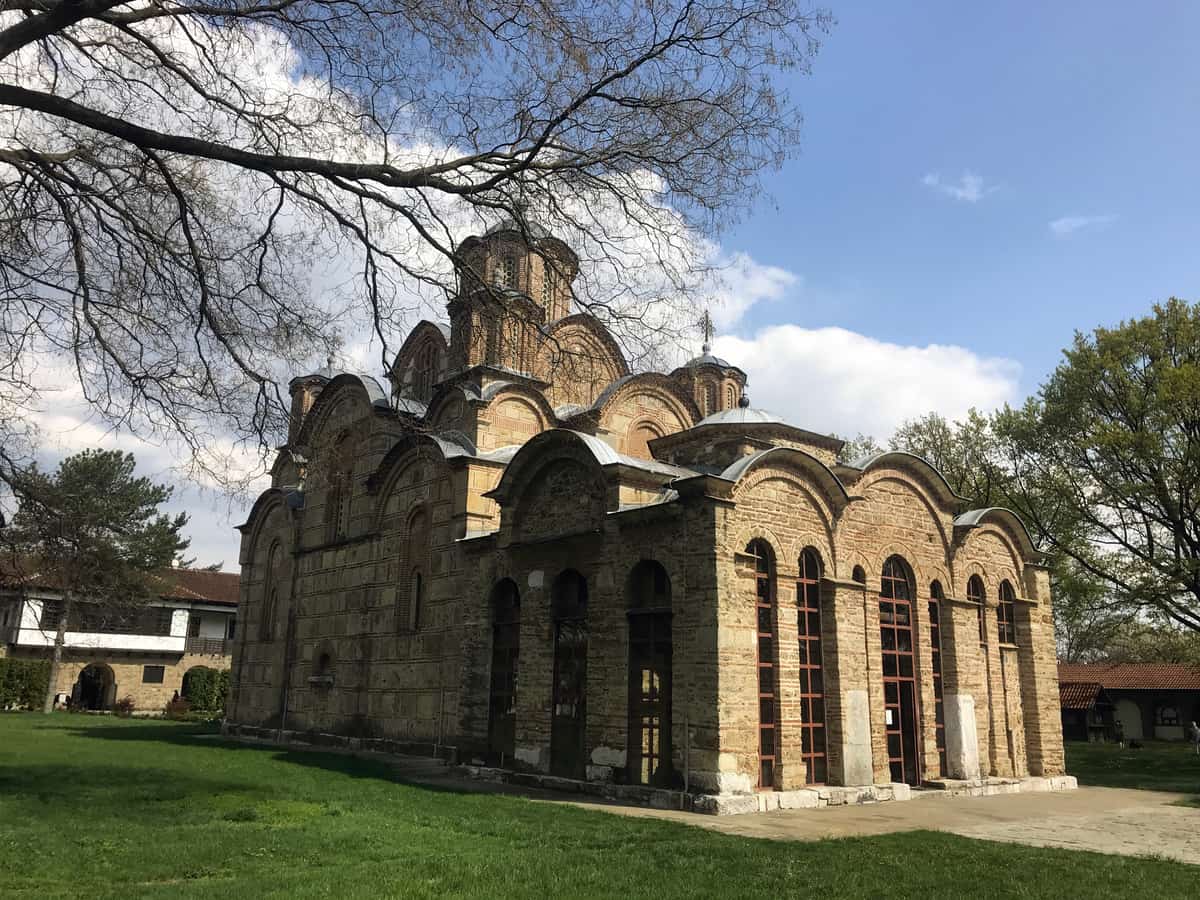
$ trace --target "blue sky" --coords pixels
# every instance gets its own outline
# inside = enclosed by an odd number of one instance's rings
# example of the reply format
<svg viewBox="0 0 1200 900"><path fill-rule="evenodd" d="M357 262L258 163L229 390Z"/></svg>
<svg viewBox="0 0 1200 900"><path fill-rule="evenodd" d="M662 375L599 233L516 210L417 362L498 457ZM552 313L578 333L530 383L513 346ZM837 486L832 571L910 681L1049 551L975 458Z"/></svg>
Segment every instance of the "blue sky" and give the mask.
<svg viewBox="0 0 1200 900"><path fill-rule="evenodd" d="M723 237L726 247L796 274L799 281L775 302L755 304L737 327L744 334L773 323L842 327L901 344L950 343L1020 363L1019 391L1032 392L1057 362L1073 331L1141 314L1171 293L1196 301L1200 260L1200 4L1190 3L912 4L840 2L833 9L838 21L822 48L810 77L797 76L790 85L806 116L801 154L766 182L771 198ZM922 181L933 174L945 188L961 187L964 172L983 180L967 199ZM1075 230L1056 235L1049 223L1071 217L1094 217Z"/></svg>
<svg viewBox="0 0 1200 900"><path fill-rule="evenodd" d="M1161 3L1138 7L1108 3L996 4L845 2L832 7L838 21L807 76L796 74L789 86L806 119L802 150L782 171L766 176L767 197L743 221L721 234L717 257L732 262L715 350L749 371L751 399L802 427L848 435L864 432L884 441L901 421L933 411L954 419L973 406L986 410L1025 399L1057 364L1073 333L1146 313L1152 303L1172 295L1200 301L1200 3ZM231 526L243 521L250 502L197 488L182 477L178 451L105 431L85 409L59 402L40 419L51 457L87 446L118 446L137 453L140 473L180 485L171 509L190 511L194 557L236 571L238 539ZM357 363L372 371L378 364L364 355Z"/></svg>

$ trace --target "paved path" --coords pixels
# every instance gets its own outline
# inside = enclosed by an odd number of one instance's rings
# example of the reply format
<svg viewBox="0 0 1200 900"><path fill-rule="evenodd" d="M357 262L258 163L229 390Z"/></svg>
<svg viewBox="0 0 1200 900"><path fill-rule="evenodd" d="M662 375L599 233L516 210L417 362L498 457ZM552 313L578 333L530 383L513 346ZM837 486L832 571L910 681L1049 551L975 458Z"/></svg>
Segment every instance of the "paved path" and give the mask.
<svg viewBox="0 0 1200 900"><path fill-rule="evenodd" d="M1138 856L1155 855L1200 865L1200 808L1174 805L1187 795L1105 788L1085 787L1073 791L980 797L933 797L878 804L715 817L676 812L588 803L578 804L620 814L670 819L731 834L772 839L813 840L921 829L945 831L974 838Z"/></svg>
<svg viewBox="0 0 1200 900"><path fill-rule="evenodd" d="M972 838L1136 856L1161 856L1200 866L1200 808L1175 805L1189 795L1086 786L1072 791L976 797L926 796L903 802L797 810L720 817L618 804L599 800L583 800L544 790L532 790L485 782L467 782L443 775L420 779L463 790L517 794L548 803L565 803L618 815L664 819L735 835L780 840L816 840L922 829L945 831Z"/></svg>

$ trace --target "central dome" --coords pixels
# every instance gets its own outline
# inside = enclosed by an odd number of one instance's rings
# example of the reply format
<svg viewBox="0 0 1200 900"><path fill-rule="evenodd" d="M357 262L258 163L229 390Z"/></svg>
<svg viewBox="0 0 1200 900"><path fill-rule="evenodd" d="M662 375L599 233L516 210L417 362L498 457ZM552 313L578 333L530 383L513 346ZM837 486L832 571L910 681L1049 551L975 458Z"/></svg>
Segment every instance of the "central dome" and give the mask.
<svg viewBox="0 0 1200 900"><path fill-rule="evenodd" d="M772 412L747 406L722 410L706 417L699 422L696 427L708 425L737 425L758 423L763 424L787 424L785 420Z"/></svg>

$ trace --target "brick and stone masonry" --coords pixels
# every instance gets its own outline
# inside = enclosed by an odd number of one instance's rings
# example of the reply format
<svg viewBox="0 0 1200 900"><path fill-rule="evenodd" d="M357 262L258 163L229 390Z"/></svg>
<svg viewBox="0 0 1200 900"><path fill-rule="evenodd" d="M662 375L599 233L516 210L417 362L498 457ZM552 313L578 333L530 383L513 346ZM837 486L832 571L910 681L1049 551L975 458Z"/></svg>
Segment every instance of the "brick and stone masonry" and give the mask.
<svg viewBox="0 0 1200 900"><path fill-rule="evenodd" d="M383 385L370 377L327 369L295 379L292 430L273 470L273 486L258 499L242 529L242 618L235 654L230 730L434 750L494 775L680 793L696 809L727 812L850 797L902 797L921 785L984 793L1024 784L1043 789L1065 787L1049 581L1021 521L1005 509L972 509L924 459L896 451L838 464L841 441L796 427L747 404L743 371L707 352L669 374L631 374L614 341L595 318L568 312L562 289L577 269L573 254L559 240L500 226L465 247L492 285L467 281L450 305L451 328L422 322L405 342ZM819 609L806 619L798 613L800 558L817 559ZM981 600L967 586L974 575L984 585Z"/></svg>

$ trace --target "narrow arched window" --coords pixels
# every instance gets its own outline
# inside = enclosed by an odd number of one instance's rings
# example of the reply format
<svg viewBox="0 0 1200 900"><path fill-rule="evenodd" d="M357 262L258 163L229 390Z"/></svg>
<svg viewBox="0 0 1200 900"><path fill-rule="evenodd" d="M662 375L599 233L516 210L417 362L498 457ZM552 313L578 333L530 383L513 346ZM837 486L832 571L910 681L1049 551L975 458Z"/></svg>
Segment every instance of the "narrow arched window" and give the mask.
<svg viewBox="0 0 1200 900"><path fill-rule="evenodd" d="M506 256L497 261L495 282L496 286L504 288L516 288L516 277L517 269L516 258L513 256Z"/></svg>
<svg viewBox="0 0 1200 900"><path fill-rule="evenodd" d="M705 414L710 415L718 411L719 412L717 386L710 384L705 387Z"/></svg>
<svg viewBox="0 0 1200 900"><path fill-rule="evenodd" d="M349 432L342 432L331 446L327 461L327 489L325 503L325 517L328 529L327 539L331 541L346 537L348 533L353 487L354 444Z"/></svg>
<svg viewBox="0 0 1200 900"><path fill-rule="evenodd" d="M727 386L726 388L725 409L733 409L736 405L734 388L731 386Z"/></svg>
<svg viewBox="0 0 1200 900"><path fill-rule="evenodd" d="M942 657L942 616L944 592L940 581L934 580L930 586L930 595L928 610L932 667L933 691L935 702L935 735L939 764L939 774L944 777L946 773L946 746L944 720L944 705Z"/></svg>
<svg viewBox="0 0 1200 900"><path fill-rule="evenodd" d="M629 640L628 705L629 715L627 765L630 782L648 785L666 785L670 783L672 770L671 706L672 696L672 629L671 584L665 568L656 561L643 559L631 571L627 586Z"/></svg>
<svg viewBox="0 0 1200 900"><path fill-rule="evenodd" d="M983 581L978 575L974 575L968 580L967 589L967 599L976 605L978 621L979 640L981 645L987 645L986 620L986 595Z"/></svg>
<svg viewBox="0 0 1200 900"><path fill-rule="evenodd" d="M1016 644L1015 612L1015 593L1011 584L1007 579L1000 583L997 613L997 621L999 641L1002 644Z"/></svg>
<svg viewBox="0 0 1200 900"><path fill-rule="evenodd" d="M552 262L548 260L543 262L543 275L541 293L541 301L544 308L549 311L557 291L558 282L558 278Z"/></svg>
<svg viewBox="0 0 1200 900"><path fill-rule="evenodd" d="M799 559L799 576L797 582L797 606L801 719L801 754L806 766L806 783L823 784L827 779L827 768L823 674L822 631L820 600L821 560L815 550L809 548L804 550Z"/></svg>
<svg viewBox="0 0 1200 900"><path fill-rule="evenodd" d="M264 601L259 626L259 640L270 640L274 639L274 627L278 609L279 595L283 573L283 553L281 544L277 539L271 545L268 551L264 576L263 595Z"/></svg>
<svg viewBox="0 0 1200 900"><path fill-rule="evenodd" d="M779 738L777 726L779 716L777 674L777 624L775 611L774 554L769 544L759 538L747 545L746 553L754 559L759 717L759 788L769 790L775 788L777 763L779 758Z"/></svg>
<svg viewBox="0 0 1200 900"><path fill-rule="evenodd" d="M419 352L414 363L413 384L413 398L427 404L432 398L433 388L437 374L437 349L428 342Z"/></svg>
<svg viewBox="0 0 1200 900"><path fill-rule="evenodd" d="M430 535L429 518L425 507L421 506L414 510L409 517L402 551L401 568L401 582L398 586L396 614L397 628L402 631L414 631L418 629L427 587L426 582L428 570Z"/></svg>
<svg viewBox="0 0 1200 900"><path fill-rule="evenodd" d="M913 613L913 584L908 564L899 555L887 558L882 571L879 607L881 654L884 694L885 731L891 780L912 785L920 783L920 769L918 749L919 715L916 688Z"/></svg>

